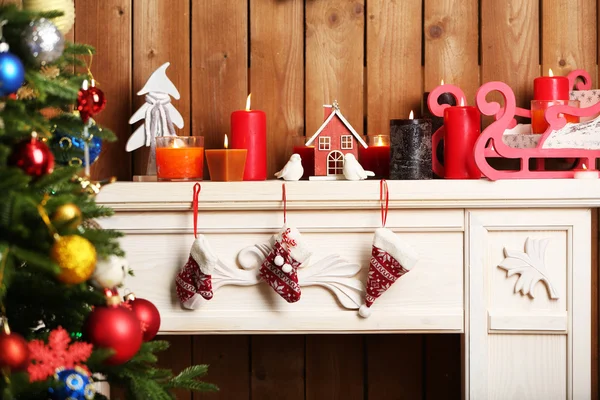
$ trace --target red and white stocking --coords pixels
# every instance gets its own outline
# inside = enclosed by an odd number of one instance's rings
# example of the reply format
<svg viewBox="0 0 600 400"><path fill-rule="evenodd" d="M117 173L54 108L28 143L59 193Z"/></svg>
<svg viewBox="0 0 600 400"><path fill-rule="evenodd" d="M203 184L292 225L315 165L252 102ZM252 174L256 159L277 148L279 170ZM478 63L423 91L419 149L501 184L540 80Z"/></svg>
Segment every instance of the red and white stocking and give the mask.
<svg viewBox="0 0 600 400"><path fill-rule="evenodd" d="M273 237L273 247L260 267L260 277L271 286L273 290L289 303L297 302L300 298L301 292L298 282L297 270L311 255L298 230L294 228L289 228L285 227L278 234Z"/></svg>
<svg viewBox="0 0 600 400"><path fill-rule="evenodd" d="M418 260L418 255L414 249L407 243L402 240L393 232L386 228L378 228L375 233L372 249L372 254L370 262L368 276L365 299L365 304L360 307L359 311L359 315L366 318L370 316L371 312L370 308L375 300L391 287L394 282L414 267Z"/></svg>
<svg viewBox="0 0 600 400"><path fill-rule="evenodd" d="M177 295L183 307L190 309L198 308L204 301L212 299L213 295L212 286L212 274L218 259L210 247L209 243L204 235L198 235L193 244L190 253L187 263L181 269L177 275L176 280L176 289Z"/></svg>

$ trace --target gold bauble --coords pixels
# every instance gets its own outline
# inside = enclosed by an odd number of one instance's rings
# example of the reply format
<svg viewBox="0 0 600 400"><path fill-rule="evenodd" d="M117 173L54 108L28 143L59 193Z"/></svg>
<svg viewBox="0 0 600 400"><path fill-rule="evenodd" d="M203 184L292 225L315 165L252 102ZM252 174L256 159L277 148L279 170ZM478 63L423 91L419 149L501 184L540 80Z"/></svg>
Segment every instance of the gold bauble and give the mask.
<svg viewBox="0 0 600 400"><path fill-rule="evenodd" d="M88 280L94 271L97 259L96 250L90 241L78 235L66 235L68 236L59 237L51 248L50 255L53 261L57 263L61 268L61 272L57 277L61 282L69 284L77 284Z"/></svg>
<svg viewBox="0 0 600 400"><path fill-rule="evenodd" d="M52 222L56 225L65 226L71 229L75 229L81 224L82 220L82 214L80 209L75 204L71 203L67 203L58 207L52 215L51 218Z"/></svg>
<svg viewBox="0 0 600 400"><path fill-rule="evenodd" d="M75 16L75 8L73 0L22 0L22 5L24 10L35 11L62 11L65 15L52 19L52 21L64 36L66 34L70 31L74 24Z"/></svg>

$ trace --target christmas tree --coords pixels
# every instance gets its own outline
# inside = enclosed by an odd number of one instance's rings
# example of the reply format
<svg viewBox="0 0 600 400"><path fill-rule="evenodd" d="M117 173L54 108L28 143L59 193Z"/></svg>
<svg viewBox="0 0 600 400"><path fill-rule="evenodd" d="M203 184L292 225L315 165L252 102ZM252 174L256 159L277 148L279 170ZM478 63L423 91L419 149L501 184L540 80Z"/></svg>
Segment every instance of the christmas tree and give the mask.
<svg viewBox="0 0 600 400"><path fill-rule="evenodd" d="M197 380L207 372L207 366L192 366L175 375L169 370L158 368L156 352L168 349L168 342L152 341L160 322L158 311L148 300L131 298L122 303L116 288L124 279L124 255L118 244L119 232L102 229L95 219L111 216L111 210L96 205L94 198L104 182L91 180L81 169L91 164L98 155L102 140L113 140L115 135L94 123L93 116L103 109L105 102L101 89L94 84L89 66L93 48L66 42L57 25L64 31L64 24L53 24L53 19L62 16L61 11L37 12L6 6L0 8L1 39L0 44L0 395L2 399L101 399L105 397L95 392L93 381L107 381L113 386L123 388L128 399L172 399L172 389L215 390L214 386Z"/></svg>

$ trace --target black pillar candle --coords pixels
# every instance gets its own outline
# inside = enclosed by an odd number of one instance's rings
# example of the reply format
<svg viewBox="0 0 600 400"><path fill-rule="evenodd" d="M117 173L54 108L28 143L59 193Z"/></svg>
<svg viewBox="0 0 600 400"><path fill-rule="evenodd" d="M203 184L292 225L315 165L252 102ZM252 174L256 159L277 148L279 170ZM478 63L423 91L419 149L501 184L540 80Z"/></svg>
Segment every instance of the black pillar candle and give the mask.
<svg viewBox="0 0 600 400"><path fill-rule="evenodd" d="M417 180L432 179L432 124L430 119L399 119L390 121L390 138L391 142L390 155L390 179L401 180Z"/></svg>

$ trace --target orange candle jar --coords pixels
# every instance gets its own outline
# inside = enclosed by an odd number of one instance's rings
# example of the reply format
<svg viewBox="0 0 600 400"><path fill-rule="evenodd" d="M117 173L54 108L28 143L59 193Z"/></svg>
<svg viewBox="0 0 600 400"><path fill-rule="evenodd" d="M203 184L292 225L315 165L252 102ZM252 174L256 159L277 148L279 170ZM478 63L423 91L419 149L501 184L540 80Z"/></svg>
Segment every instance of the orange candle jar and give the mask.
<svg viewBox="0 0 600 400"><path fill-rule="evenodd" d="M204 137L200 136L190 136L186 137L174 136L164 136L156 138L156 153L157 179L160 181L175 181L202 180L203 174L204 144Z"/></svg>
<svg viewBox="0 0 600 400"><path fill-rule="evenodd" d="M246 149L228 149L228 142L227 135L225 135L224 144L225 149L214 149L206 150L206 155L211 181L242 181L244 177L245 166L248 150Z"/></svg>
<svg viewBox="0 0 600 400"><path fill-rule="evenodd" d="M550 107L556 105L567 105L578 108L579 106L579 101L571 100L573 101L559 100L531 100L531 109L532 115L531 119L532 133L538 134L542 134L548 129L549 125L545 117L545 111ZM563 115L568 123L579 123L579 117L568 114Z"/></svg>

